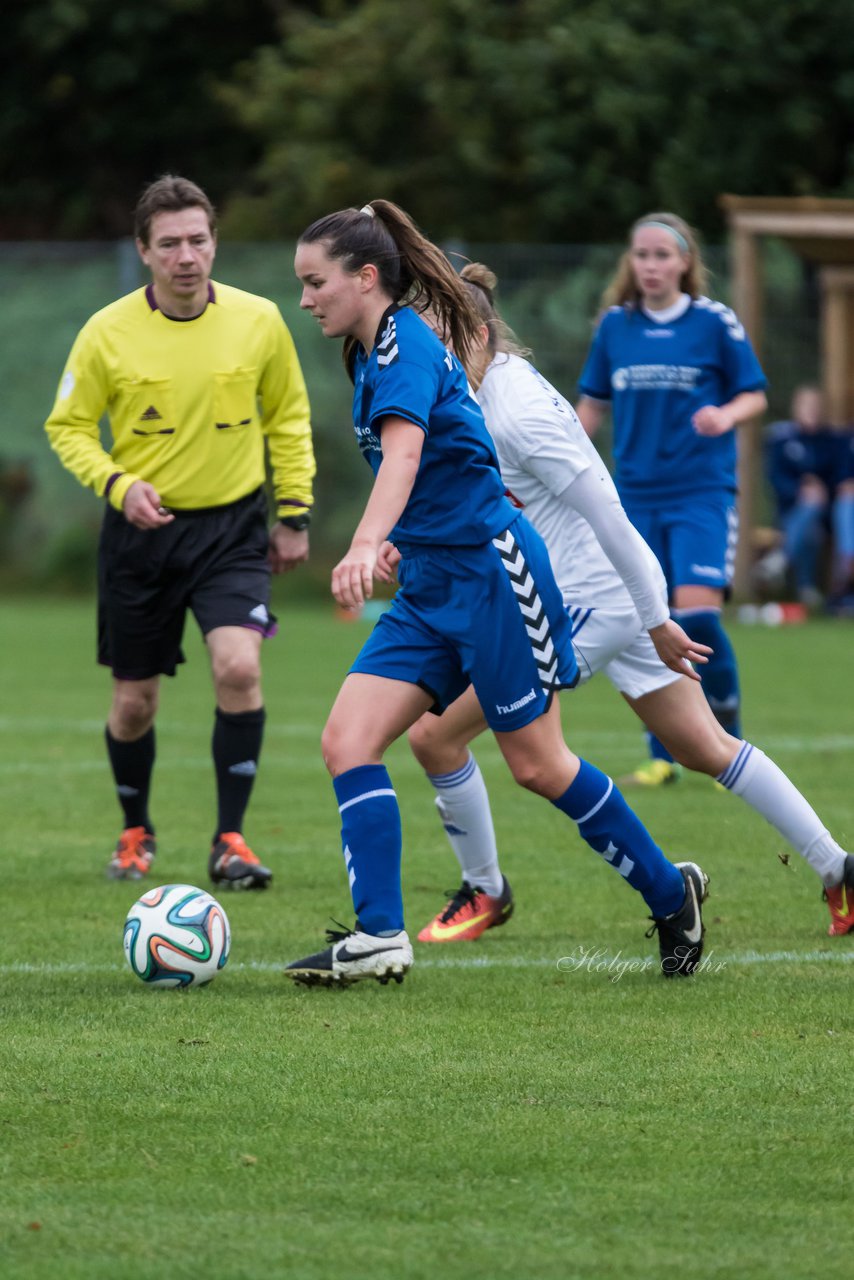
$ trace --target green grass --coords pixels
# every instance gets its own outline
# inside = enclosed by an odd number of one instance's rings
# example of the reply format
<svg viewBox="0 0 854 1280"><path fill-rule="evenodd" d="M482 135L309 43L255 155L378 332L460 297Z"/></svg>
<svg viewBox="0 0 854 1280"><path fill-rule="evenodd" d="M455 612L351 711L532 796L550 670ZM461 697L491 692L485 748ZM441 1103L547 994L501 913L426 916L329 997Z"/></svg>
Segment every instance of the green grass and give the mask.
<svg viewBox="0 0 854 1280"><path fill-rule="evenodd" d="M299 611L280 601L283 634L265 650L268 737L246 833L277 876L269 895L225 898L234 936L231 963L210 987L184 993L147 990L123 964L121 926L138 889L102 877L119 822L101 741L109 680L93 663L93 608L87 603L3 603L0 616L4 664L0 751L3 848L0 986L0 1273L5 1277L293 1277L297 1280L459 1278L792 1278L849 1276L852 1252L850 1163L853 939L829 939L816 876L794 853L786 866L780 837L742 804L696 776L660 793L633 795L632 803L670 854L696 856L713 878L707 913L709 969L690 981L666 982L650 969L606 970L608 961L654 957L641 904L553 808L511 786L491 739L477 747L491 789L504 864L518 898L514 921L472 945L416 949L416 966L403 986L334 992L295 989L280 975L283 964L317 946L330 916L351 920L333 797L319 757L319 733L332 697L367 628L336 622L332 611ZM749 733L801 786L840 841L854 846L854 704L850 692L851 625L813 623L806 627L737 629ZM214 795L208 749L213 704L202 645L188 633L189 664L163 690L154 801L160 848L154 881L204 881ZM416 933L457 878L425 784L402 744L388 758L403 807L407 920ZM573 748L615 774L641 757L641 738L620 700L603 680L562 700Z"/></svg>

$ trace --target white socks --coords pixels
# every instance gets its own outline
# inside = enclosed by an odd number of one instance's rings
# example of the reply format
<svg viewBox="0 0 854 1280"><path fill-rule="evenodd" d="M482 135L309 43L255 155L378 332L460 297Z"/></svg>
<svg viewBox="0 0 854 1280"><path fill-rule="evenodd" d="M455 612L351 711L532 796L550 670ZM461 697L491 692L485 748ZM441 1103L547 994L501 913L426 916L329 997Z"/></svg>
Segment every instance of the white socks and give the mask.
<svg viewBox="0 0 854 1280"><path fill-rule="evenodd" d="M779 767L760 750L747 742L743 742L733 761L717 780L734 794L740 796L778 830L817 873L826 887L838 885L842 879L846 853L830 835L811 806Z"/></svg>
<svg viewBox="0 0 854 1280"><path fill-rule="evenodd" d="M501 894L503 883L487 791L481 772L473 756L469 754L467 762L461 769L449 774L427 776L437 792L436 805L452 847L460 865L463 879L472 887L480 887L488 896L497 897Z"/></svg>

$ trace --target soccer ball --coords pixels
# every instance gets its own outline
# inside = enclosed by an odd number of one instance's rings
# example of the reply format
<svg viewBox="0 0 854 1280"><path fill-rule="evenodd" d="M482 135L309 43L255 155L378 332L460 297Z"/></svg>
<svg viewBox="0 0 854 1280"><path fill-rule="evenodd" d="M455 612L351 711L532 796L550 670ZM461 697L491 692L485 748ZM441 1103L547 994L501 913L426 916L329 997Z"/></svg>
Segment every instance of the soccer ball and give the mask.
<svg viewBox="0 0 854 1280"><path fill-rule="evenodd" d="M230 925L222 907L208 892L187 884L170 884L151 889L140 898L129 911L124 925L123 940L124 952L132 971L145 983L160 987L184 987L206 984L227 964L230 947Z"/></svg>

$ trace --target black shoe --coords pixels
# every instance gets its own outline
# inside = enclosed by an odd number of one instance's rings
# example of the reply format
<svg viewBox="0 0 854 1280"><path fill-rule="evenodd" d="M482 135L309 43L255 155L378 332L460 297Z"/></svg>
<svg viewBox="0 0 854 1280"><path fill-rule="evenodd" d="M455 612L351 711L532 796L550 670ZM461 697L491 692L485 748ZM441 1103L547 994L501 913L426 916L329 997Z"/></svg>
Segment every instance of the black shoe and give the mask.
<svg viewBox="0 0 854 1280"><path fill-rule="evenodd" d="M653 923L645 936L650 937L657 930L659 935L660 965L663 977L688 976L694 972L702 956L704 933L701 905L707 896L709 878L694 862L676 863L685 881L685 901L679 910L669 916L658 918L653 917Z"/></svg>

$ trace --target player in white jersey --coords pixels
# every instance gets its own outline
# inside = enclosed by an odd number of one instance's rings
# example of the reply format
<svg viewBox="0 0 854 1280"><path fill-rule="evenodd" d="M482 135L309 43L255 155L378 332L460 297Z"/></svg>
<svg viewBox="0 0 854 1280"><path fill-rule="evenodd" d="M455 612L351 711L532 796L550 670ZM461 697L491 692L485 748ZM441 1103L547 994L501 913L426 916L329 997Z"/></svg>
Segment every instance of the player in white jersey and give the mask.
<svg viewBox="0 0 854 1280"><path fill-rule="evenodd" d="M573 628L573 640L582 681L603 670L643 722L685 767L707 773L762 814L809 863L822 879L831 913L830 935L854 931L854 858L836 843L805 799L781 770L758 748L727 733L715 719L697 680L667 667L656 649L667 659L667 589L661 567L624 512L611 477L568 402L524 358L493 304L494 275L477 263L462 271L483 321L481 351L469 361L468 372L498 454L508 494L544 538ZM485 785L468 745L487 725L471 689L440 717L426 715L410 731L410 745L437 792L437 806L464 875L460 889L419 936L421 942L470 940L510 918L514 900L501 872Z"/></svg>

